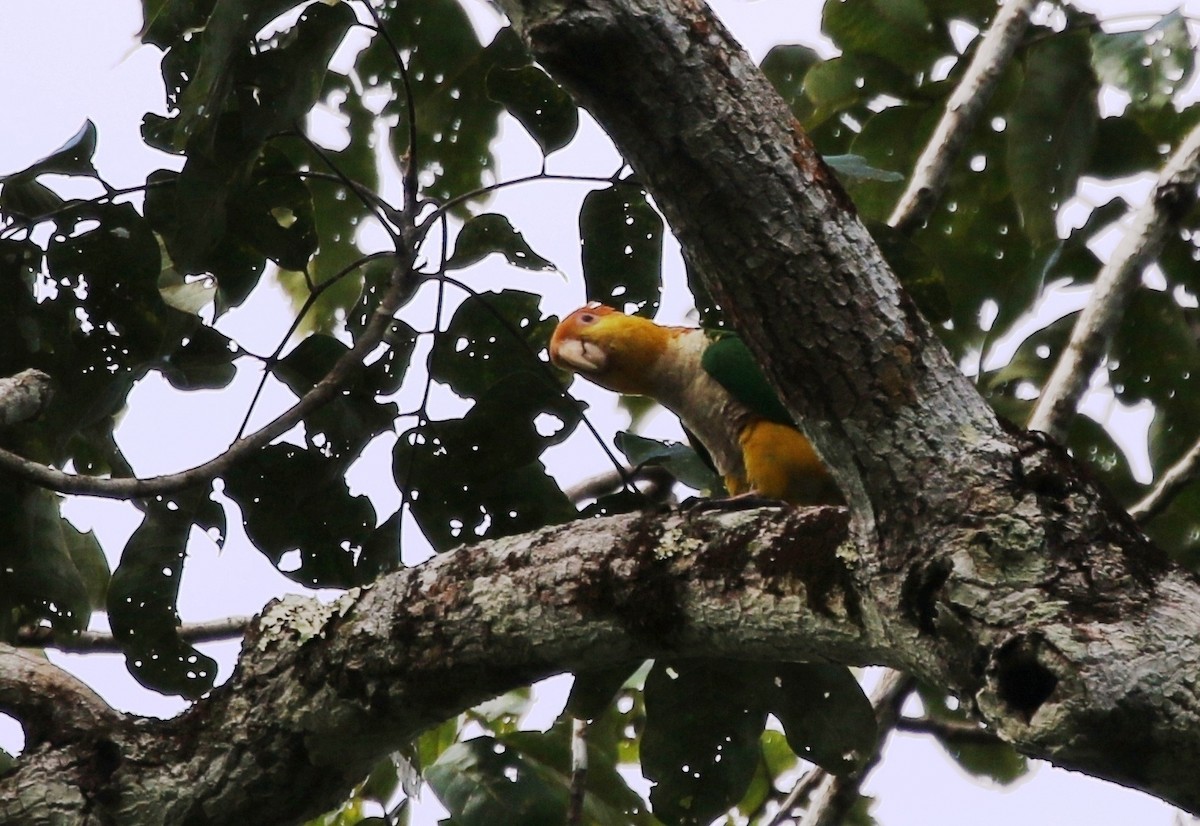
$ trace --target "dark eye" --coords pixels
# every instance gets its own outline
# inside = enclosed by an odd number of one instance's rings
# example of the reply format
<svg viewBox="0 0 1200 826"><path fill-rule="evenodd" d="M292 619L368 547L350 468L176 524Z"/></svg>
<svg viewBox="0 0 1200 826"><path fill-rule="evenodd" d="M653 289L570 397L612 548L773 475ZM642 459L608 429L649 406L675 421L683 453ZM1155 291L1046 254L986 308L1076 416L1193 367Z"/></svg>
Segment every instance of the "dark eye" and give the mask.
<svg viewBox="0 0 1200 826"><path fill-rule="evenodd" d="M595 315L588 313L584 313L579 318L580 322L584 324L589 324L594 323L596 319Z"/></svg>

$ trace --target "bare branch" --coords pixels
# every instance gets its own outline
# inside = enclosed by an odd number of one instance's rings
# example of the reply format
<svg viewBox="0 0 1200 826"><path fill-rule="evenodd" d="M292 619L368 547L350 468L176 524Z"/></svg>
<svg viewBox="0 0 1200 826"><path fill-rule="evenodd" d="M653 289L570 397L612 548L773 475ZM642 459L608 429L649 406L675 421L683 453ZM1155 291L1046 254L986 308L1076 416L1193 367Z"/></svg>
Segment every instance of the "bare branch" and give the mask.
<svg viewBox="0 0 1200 826"><path fill-rule="evenodd" d="M22 650L0 642L0 710L10 714L22 724L28 746L45 743L64 744L88 735L95 736L98 728L111 727L123 717L84 683L36 653Z"/></svg>
<svg viewBox="0 0 1200 826"><path fill-rule="evenodd" d="M9 427L23 421L37 417L48 406L53 394L53 384L51 378L45 373L35 369L27 369L15 375L0 380L0 428Z"/></svg>
<svg viewBox="0 0 1200 826"><path fill-rule="evenodd" d="M916 718L900 717L896 723L896 730L914 733L931 734L946 742L970 743L989 745L1000 742L994 733L974 723L966 721L940 720L929 718Z"/></svg>
<svg viewBox="0 0 1200 826"><path fill-rule="evenodd" d="M1130 515L1141 524L1147 522L1163 511L1188 483L1194 480L1200 470L1200 439L1178 462L1163 472L1150 491L1139 501L1130 508Z"/></svg>
<svg viewBox="0 0 1200 826"><path fill-rule="evenodd" d="M627 480L631 482L646 480L651 484L644 493L651 499L665 498L661 495L669 491L675 480L670 473L660 466L647 465L639 468L627 467L620 469L615 468L592 476L568 488L564 492L569 501L574 504L612 492L622 487Z"/></svg>
<svg viewBox="0 0 1200 826"><path fill-rule="evenodd" d="M310 413L331 399L341 385L349 379L381 341L409 288L409 280L415 276L411 255L398 261L388 291L383 297L369 324L355 343L320 381L293 406L259 430L235 442L225 452L203 464L182 472L147 478L106 478L69 474L29 460L0 448L0 468L36 485L60 492L123 499L172 494L209 481L289 430Z"/></svg>
<svg viewBox="0 0 1200 826"><path fill-rule="evenodd" d="M928 218L945 188L951 169L995 89L1028 25L1030 12L1037 0L1007 0L1000 9L992 25L985 35L961 80L949 99L944 113L917 162L904 192L899 199L888 222L892 227L908 232Z"/></svg>
<svg viewBox="0 0 1200 826"><path fill-rule="evenodd" d="M1196 202L1196 189L1200 179L1200 126L1196 126L1182 141L1162 170L1154 190L1144 204L1137 209L1123 238L1097 277L1089 302L1076 322L1070 339L1036 404L1027 427L1062 440L1089 378L1099 364L1105 349L1132 293L1139 282L1142 269L1159 251L1167 235Z"/></svg>
<svg viewBox="0 0 1200 826"><path fill-rule="evenodd" d="M123 650L121 645L111 633L86 631L70 636L56 637L52 628L39 626L34 628L22 628L17 635L17 644L23 647L50 648L75 653L119 652ZM244 633L253 617L246 616L231 616L215 620L185 624L178 628L177 634L180 639L191 643L210 642L238 638Z"/></svg>

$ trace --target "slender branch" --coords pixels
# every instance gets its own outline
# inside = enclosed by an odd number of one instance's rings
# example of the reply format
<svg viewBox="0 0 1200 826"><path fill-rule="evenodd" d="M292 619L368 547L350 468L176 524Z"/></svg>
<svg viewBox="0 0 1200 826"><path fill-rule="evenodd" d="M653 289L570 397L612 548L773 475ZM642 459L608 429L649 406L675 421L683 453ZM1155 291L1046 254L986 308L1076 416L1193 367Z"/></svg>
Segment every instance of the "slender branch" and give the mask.
<svg viewBox="0 0 1200 826"><path fill-rule="evenodd" d="M1007 0L1000 9L992 25L986 33L960 82L950 97L943 115L918 160L904 192L899 199L888 222L892 227L908 232L928 218L945 188L951 169L993 93L1028 25L1030 12L1037 0Z"/></svg>
<svg viewBox="0 0 1200 826"><path fill-rule="evenodd" d="M310 413L331 399L340 387L375 349L384 336L409 289L408 281L413 276L411 254L397 264L389 287L366 328L350 350L343 354L328 373L292 407L252 434L236 441L223 453L205 463L182 472L147 478L102 478L66 473L32 461L0 448L0 468L36 485L60 492L112 498L132 498L172 494L211 480L292 428Z"/></svg>
<svg viewBox="0 0 1200 826"><path fill-rule="evenodd" d="M571 742L571 767L569 805L566 823L570 826L579 826L583 823L584 807L588 769L588 751L587 746L588 724L586 720L574 719L572 723Z"/></svg>
<svg viewBox="0 0 1200 826"><path fill-rule="evenodd" d="M16 639L17 646L26 647L51 648L72 653L89 653L120 652L124 650L122 646L110 632L85 631L71 636L55 635L52 628L39 626L19 630ZM177 629L178 638L191 643L219 641L240 637L244 633L252 618L248 616L232 616L215 620L185 624Z"/></svg>
<svg viewBox="0 0 1200 826"><path fill-rule="evenodd" d="M97 726L110 726L121 720L121 715L84 683L38 654L0 643L0 711L10 714L21 723L25 734L27 747L47 742L58 744L96 734Z"/></svg>
<svg viewBox="0 0 1200 826"><path fill-rule="evenodd" d="M1144 524L1162 512L1174 499L1188 483L1195 479L1200 469L1200 439L1178 462L1163 472L1150 491L1139 501L1130 508L1130 515L1137 521Z"/></svg>
<svg viewBox="0 0 1200 826"><path fill-rule="evenodd" d="M399 72L404 92L408 123L409 145L403 160L403 171L405 210L409 224L414 221L419 208L418 191L417 128L415 102L407 67L398 46L385 27L371 0L367 0L365 6L376 25L375 30L383 39L390 51Z"/></svg>
<svg viewBox="0 0 1200 826"><path fill-rule="evenodd" d="M1167 235L1196 202L1196 188L1200 180L1200 126L1196 126L1182 141L1162 170L1154 190L1144 204L1134 213L1127 231L1108 262L1101 269L1087 305L1076 322L1070 339L1036 404L1028 424L1028 429L1042 431L1061 441L1090 376L1099 364L1109 340L1140 277L1142 269L1159 251Z"/></svg>
<svg viewBox="0 0 1200 826"><path fill-rule="evenodd" d="M990 745L1000 742L995 734L988 730L968 721L940 720L925 717L921 718L900 717L896 722L895 730L914 733L931 734L946 742L973 743Z"/></svg>
<svg viewBox="0 0 1200 826"><path fill-rule="evenodd" d="M649 489L645 492L650 499L657 499L657 493L663 489L669 490L675 480L667 470L658 465L644 465L640 467L623 466L619 469L610 469L583 480L563 491L570 502L577 504L584 500L597 497L624 487L626 481L631 482L645 480L651 483Z"/></svg>
<svg viewBox="0 0 1200 826"><path fill-rule="evenodd" d="M28 369L12 376L0 379L0 428L5 428L36 417L43 412L53 396L53 384L51 378L43 372L35 369Z"/></svg>

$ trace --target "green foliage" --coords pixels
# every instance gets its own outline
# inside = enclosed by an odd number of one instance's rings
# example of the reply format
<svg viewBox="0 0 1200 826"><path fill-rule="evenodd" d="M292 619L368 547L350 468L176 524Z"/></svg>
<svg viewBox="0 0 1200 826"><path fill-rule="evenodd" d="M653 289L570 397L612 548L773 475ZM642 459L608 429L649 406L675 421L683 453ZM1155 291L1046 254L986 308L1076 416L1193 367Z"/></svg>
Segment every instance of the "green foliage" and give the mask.
<svg viewBox="0 0 1200 826"><path fill-rule="evenodd" d="M663 238L663 222L648 201L645 191L624 182L608 188L592 191L584 200L579 216L582 262L588 299L611 305L623 311L651 317L658 308L662 290L661 278Z"/></svg>
<svg viewBox="0 0 1200 826"><path fill-rule="evenodd" d="M92 610L105 607L134 677L154 690L197 698L214 685L215 663L179 638L176 603L185 560L203 533L223 542L227 512L242 520L252 544L297 583L334 588L362 584L399 565L405 509L435 550L581 517L546 468L544 453L576 432L583 413L545 357L555 318L542 315L538 279L556 266L533 250L510 217L483 206L499 170L493 145L509 115L548 156L572 144L579 126L578 108L507 27L476 25L459 0L382 0L374 5L390 40L370 31L361 52L345 54L367 7L291 0L144 0L144 41L160 48L168 114L145 116L145 142L183 160L147 176L144 201L114 193L92 161L99 136L92 122L43 159L0 179L0 376L37 366L55 378L57 394L41 418L0 431L0 447L83 474L134 476L113 435L132 388L155 370L180 392L226 389L246 369L303 397L361 341L385 293L401 284L399 317L331 401L306 415L300 429L222 474L223 505L206 488L136 503L144 515L112 574L98 541L63 518L58 497L10 479L0 480L0 640L43 621L62 637L84 628ZM950 33L959 22L982 31L996 10L993 0L847 0L824 5L823 28L840 53L827 61L807 45L776 45L761 66L845 186L905 288L998 412L1020 425L1062 351L1074 317L1035 323L1031 312L1055 285L1092 283L1102 263L1095 251L1130 206L1117 197L1079 217L1062 211L1085 176L1108 180L1153 173L1200 118L1200 106L1176 110L1196 66L1185 18L1169 13L1140 31L1109 32L1068 6L1060 29L1034 24L1018 46L928 221L916 228L887 229L886 220L979 40L958 53ZM687 823L760 813L801 758L844 773L874 748L874 715L849 671L826 665L656 662L648 677L637 663L579 671L567 711L590 721L584 823ZM369 807L415 791L422 775L461 824L563 822L570 786L570 723L565 717L544 733L522 730L529 692L516 692L428 730L403 751L407 774L385 760L339 810L316 821L328 826L380 822ZM1170 238L1119 324L1103 366L1119 403L1154 405L1148 452L1156 479L1200 438L1200 355L1196 343L1200 214L1189 214ZM664 223L637 180L599 173L612 182L586 195L578 219L585 296L652 317L663 298ZM283 285L302 314L275 354L254 356L214 325L271 281ZM1127 504L1143 494L1128 459L1101 425L1080 416L1069 434L1070 447ZM744 345L726 336L712 345L705 366L775 419L788 419ZM721 484L690 447L620 433L616 445L632 464L659 464L686 485L714 492ZM403 413L391 475L404 506L385 516L346 479L373 441L392 432ZM1194 483L1149 528L1153 538L1189 565L1200 564L1200 486ZM964 769L1006 784L1025 772L1025 760L1004 745L938 735ZM448 270L467 280L499 261L515 266L458 305L446 302ZM416 177L419 225L393 248L386 241L403 228L405 197L383 201L408 171ZM654 782L652 814L617 771L637 764ZM705 326L721 327L720 309L690 272L688 280ZM1129 97L1128 107L1101 117L1096 94L1104 83ZM961 726L967 715L925 691L928 715ZM587 516L644 506L628 491L597 502ZM106 193L89 200L59 193L63 176ZM1016 351L1003 366L988 359L1002 344ZM870 822L860 799L851 822ZM763 729L772 713L785 732Z"/></svg>

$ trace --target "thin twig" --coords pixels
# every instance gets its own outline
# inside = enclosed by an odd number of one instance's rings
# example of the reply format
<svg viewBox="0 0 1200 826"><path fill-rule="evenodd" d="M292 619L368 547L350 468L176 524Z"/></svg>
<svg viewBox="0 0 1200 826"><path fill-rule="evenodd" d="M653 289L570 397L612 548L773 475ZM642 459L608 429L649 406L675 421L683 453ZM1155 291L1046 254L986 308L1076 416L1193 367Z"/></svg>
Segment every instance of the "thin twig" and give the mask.
<svg viewBox="0 0 1200 826"><path fill-rule="evenodd" d="M122 646L110 632L86 631L73 635L56 635L51 627L38 626L20 629L17 634L16 643L22 647L52 648L71 653L90 653L119 652L123 650ZM180 625L176 632L179 638L190 643L220 641L239 637L244 633L252 618L248 616L232 616L221 619Z"/></svg>
<svg viewBox="0 0 1200 826"><path fill-rule="evenodd" d="M940 720L926 717L918 718L901 717L896 721L895 730L933 735L946 742L969 743L988 745L996 744L1000 740L993 732L970 721Z"/></svg>
<svg viewBox="0 0 1200 826"><path fill-rule="evenodd" d="M1162 512L1174 499L1188 483L1195 479L1200 469L1200 439L1178 462L1163 472L1151 490L1138 502L1129 509L1130 515L1140 523L1146 523Z"/></svg>
<svg viewBox="0 0 1200 826"><path fill-rule="evenodd" d="M412 277L412 252L394 270L390 285L364 331L352 347L342 355L327 374L293 406L257 431L237 441L221 454L207 462L182 472L147 478L105 478L66 473L32 461L0 448L0 468L41 487L65 493L124 499L172 494L209 481L288 431L314 410L326 403L374 351L391 325L393 314L398 310L409 290L408 280Z"/></svg>
<svg viewBox="0 0 1200 826"><path fill-rule="evenodd" d="M400 51L371 2L367 0L366 7L376 25L375 30L381 36L391 52L398 69L403 87L408 118L408 129L409 145L403 163L404 195L406 216L409 224L413 223L419 208L418 191L417 128L415 102L407 67Z"/></svg>
<svg viewBox="0 0 1200 826"><path fill-rule="evenodd" d="M588 755L587 742L588 722L577 718L572 720L571 743L571 766L569 804L566 826L581 826L583 820L588 768Z"/></svg>
<svg viewBox="0 0 1200 826"><path fill-rule="evenodd" d="M926 220L939 200L949 178L951 167L960 154L1012 57L1028 25L1030 12L1037 0L1008 0L1000 9L993 23L984 36L961 80L949 99L944 113L918 160L904 192L899 199L888 222L893 227L907 233Z"/></svg>
<svg viewBox="0 0 1200 826"><path fill-rule="evenodd" d="M644 492L651 499L657 498L655 494L657 489L670 489L676 479L664 468L656 465L644 465L639 467L623 466L621 470L610 469L583 480L563 491L569 501L576 505L585 500L595 498L623 487L626 479L632 482L645 480L651 483L650 489Z"/></svg>
<svg viewBox="0 0 1200 826"><path fill-rule="evenodd" d="M1200 128L1199 124L1181 142L1162 170L1154 190L1143 205L1135 211L1129 226L1110 259L1100 270L1088 302L1075 324L1069 341L1037 401L1027 427L1062 440L1090 377L1100 363L1107 345L1140 278L1142 269L1160 250L1167 235L1190 210L1196 201L1196 189L1200 179Z"/></svg>

